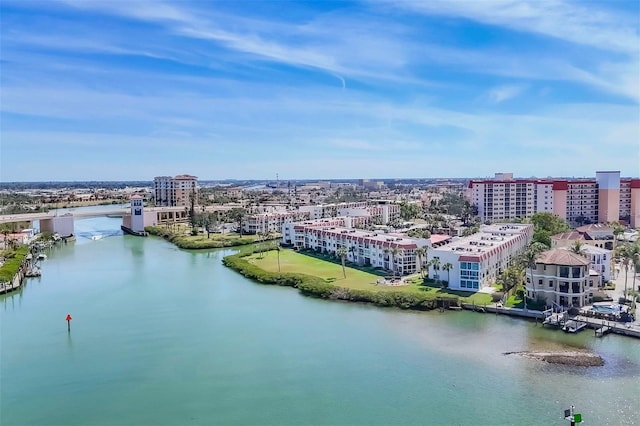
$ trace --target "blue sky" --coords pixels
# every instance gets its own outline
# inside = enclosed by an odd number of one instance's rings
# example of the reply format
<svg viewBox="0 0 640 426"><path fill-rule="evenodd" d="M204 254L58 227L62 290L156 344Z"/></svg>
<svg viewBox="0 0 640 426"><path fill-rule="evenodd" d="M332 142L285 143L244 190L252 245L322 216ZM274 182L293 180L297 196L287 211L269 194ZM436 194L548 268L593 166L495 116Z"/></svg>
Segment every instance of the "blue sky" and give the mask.
<svg viewBox="0 0 640 426"><path fill-rule="evenodd" d="M640 7L638 1L404 1L318 2L252 1L17 1L3 0L0 4L1 115L0 181L149 179L157 175L192 173L203 179L274 179L277 172L282 179L401 177L479 177L510 170L518 176L594 176L596 170L621 170L624 176L640 176Z"/></svg>

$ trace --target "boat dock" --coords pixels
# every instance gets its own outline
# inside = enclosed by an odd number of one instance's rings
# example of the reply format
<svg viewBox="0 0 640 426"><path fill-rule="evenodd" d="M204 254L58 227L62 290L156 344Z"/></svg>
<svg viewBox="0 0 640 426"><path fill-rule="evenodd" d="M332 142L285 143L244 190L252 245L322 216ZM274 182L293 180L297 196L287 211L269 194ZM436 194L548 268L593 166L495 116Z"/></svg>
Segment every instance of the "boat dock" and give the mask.
<svg viewBox="0 0 640 426"><path fill-rule="evenodd" d="M572 320L568 320L562 328L563 331L569 333L576 333L584 329L587 325L586 323L578 321Z"/></svg>
<svg viewBox="0 0 640 426"><path fill-rule="evenodd" d="M607 334L611 331L611 327L607 326L603 326L599 328L594 329L595 333L594 335L597 337L602 337Z"/></svg>
<svg viewBox="0 0 640 426"><path fill-rule="evenodd" d="M565 310L565 312L556 313L558 312L550 313L546 316L542 323L543 326L548 325L558 327L563 327L568 319L568 314Z"/></svg>
<svg viewBox="0 0 640 426"><path fill-rule="evenodd" d="M479 305L462 303L462 308L468 310L472 310L476 312L501 314L539 320L543 326L551 326L560 329L569 321L584 323L582 329L586 328L593 329L595 337L602 337L612 333L631 337L640 338L640 322L627 323L598 319L581 315L574 315L570 316L567 312L560 312L550 309L544 312L536 311L525 311L524 309L516 308L499 307L494 304L490 305Z"/></svg>

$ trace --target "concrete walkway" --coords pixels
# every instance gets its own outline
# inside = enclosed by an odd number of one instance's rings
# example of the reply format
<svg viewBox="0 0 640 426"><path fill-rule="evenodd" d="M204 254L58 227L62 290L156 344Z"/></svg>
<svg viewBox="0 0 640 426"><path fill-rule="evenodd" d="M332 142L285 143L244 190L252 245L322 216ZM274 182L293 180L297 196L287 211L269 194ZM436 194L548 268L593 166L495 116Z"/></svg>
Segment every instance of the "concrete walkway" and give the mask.
<svg viewBox="0 0 640 426"><path fill-rule="evenodd" d="M625 284L625 275L627 278L627 290L633 290L633 279L635 274L635 290L640 291L639 287L640 285L640 274L636 272L630 264L629 271L625 271L623 266L617 262L614 267L614 274L616 274L615 278L612 280L615 284L616 287L615 290L607 290L607 293L617 302L618 299L623 296Z"/></svg>

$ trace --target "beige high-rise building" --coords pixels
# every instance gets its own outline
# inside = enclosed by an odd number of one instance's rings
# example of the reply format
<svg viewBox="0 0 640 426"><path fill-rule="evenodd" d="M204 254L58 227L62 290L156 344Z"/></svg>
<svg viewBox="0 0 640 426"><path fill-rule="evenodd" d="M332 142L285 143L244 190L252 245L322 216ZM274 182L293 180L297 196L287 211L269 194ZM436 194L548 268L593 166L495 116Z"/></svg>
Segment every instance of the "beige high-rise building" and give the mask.
<svg viewBox="0 0 640 426"><path fill-rule="evenodd" d="M598 195L598 221L602 223L606 223L620 220L620 172L608 171L602 171L600 172L596 172L596 180Z"/></svg>
<svg viewBox="0 0 640 426"><path fill-rule="evenodd" d="M481 180L473 180L469 183L468 198L478 209L478 213L483 221L495 222L519 218L526 218L537 212L551 212L565 219L574 226L591 223L604 223L618 221L624 222L633 227L640 227L640 178L620 179L620 171L598 171L594 180L582 179L514 179L512 173L497 173L495 179Z"/></svg>
<svg viewBox="0 0 640 426"><path fill-rule="evenodd" d="M160 176L154 178L154 190L155 204L158 206L189 206L191 202L191 196L195 197L197 203L197 177L186 174L174 176Z"/></svg>

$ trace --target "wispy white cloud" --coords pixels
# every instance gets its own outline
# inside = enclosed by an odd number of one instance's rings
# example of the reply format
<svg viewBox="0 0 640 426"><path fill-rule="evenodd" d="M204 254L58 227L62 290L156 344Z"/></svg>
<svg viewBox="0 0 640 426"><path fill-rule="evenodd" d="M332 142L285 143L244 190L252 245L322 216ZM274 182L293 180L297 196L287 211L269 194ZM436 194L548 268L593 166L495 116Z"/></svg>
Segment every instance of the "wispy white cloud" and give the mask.
<svg viewBox="0 0 640 426"><path fill-rule="evenodd" d="M517 97L527 89L527 85L517 84L513 84L509 85L503 85L494 87L488 91L487 96L490 102L497 104L510 99Z"/></svg>
<svg viewBox="0 0 640 426"><path fill-rule="evenodd" d="M398 2L376 1L372 4L385 4L430 16L444 16L468 19L485 24L503 27L511 30L551 37L568 43L599 49L589 54L596 65L589 68L573 62L562 54L552 57L538 53L517 52L505 53L504 51L443 49L440 55L432 57L458 64L465 64L476 71L511 77L572 81L587 85L640 102L640 26L637 14L615 13L600 6L605 5L592 2L583 3L559 0L535 1L509 0L486 0L475 2L461 2L441 0L427 1L406 0Z"/></svg>
<svg viewBox="0 0 640 426"><path fill-rule="evenodd" d="M371 20L362 20L357 17L343 18L336 17L329 22L325 16L300 23L252 19L220 13L209 10L203 13L181 5L169 4L158 1L129 3L100 1L82 2L70 1L66 4L82 9L98 11L163 26L170 32L183 37L214 42L236 52L279 63L325 71L341 80L342 85L346 86L345 79L350 77L392 80L411 80L411 75L402 77L397 74L408 63L410 52L402 45L408 40L397 37L398 30L393 29L395 25L385 19L385 32L381 33ZM427 79L413 79L412 84L428 85Z"/></svg>
<svg viewBox="0 0 640 426"><path fill-rule="evenodd" d="M613 50L637 56L640 43L637 16L609 11L598 7L597 3L590 2L586 3L557 0L536 1L510 0L491 0L458 2L458 1L439 0L425 1L408 0L393 3L399 7L427 14L461 17L492 25L502 26L518 31L530 32L571 42L595 47L608 51Z"/></svg>

